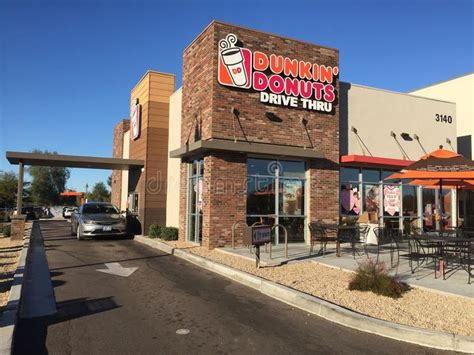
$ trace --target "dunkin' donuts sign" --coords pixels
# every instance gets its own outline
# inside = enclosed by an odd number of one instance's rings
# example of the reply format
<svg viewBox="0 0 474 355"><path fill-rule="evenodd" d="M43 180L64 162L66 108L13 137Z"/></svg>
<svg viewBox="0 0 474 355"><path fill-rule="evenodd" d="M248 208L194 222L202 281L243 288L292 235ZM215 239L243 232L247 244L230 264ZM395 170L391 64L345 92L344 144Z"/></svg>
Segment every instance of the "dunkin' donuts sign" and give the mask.
<svg viewBox="0 0 474 355"><path fill-rule="evenodd" d="M243 48L237 46L237 36L233 34L228 34L225 39L219 40L218 77L218 82L223 85L260 92L260 102L270 104L299 108L324 112L331 112L336 98L335 79L339 72L339 68L317 64L270 53L270 54Z"/></svg>

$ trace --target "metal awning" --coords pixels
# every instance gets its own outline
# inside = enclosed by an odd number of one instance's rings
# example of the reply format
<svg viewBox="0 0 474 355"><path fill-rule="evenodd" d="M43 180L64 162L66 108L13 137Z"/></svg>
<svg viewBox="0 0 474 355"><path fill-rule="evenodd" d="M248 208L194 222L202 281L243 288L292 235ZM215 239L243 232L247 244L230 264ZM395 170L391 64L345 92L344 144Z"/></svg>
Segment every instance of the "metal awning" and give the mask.
<svg viewBox="0 0 474 355"><path fill-rule="evenodd" d="M202 140L189 144L183 146L170 152L170 158L181 158L197 154L201 154L208 151L226 151L259 154L277 156L302 158L317 159L324 159L325 155L320 151L312 148L308 148L284 145L238 141L219 139L211 139L207 140Z"/></svg>
<svg viewBox="0 0 474 355"><path fill-rule="evenodd" d="M6 151L6 158L11 164L18 165L21 161L22 165L40 166L63 167L78 168L123 170L133 168L140 168L144 167L144 161L141 160L113 158L84 156L63 155L55 154L44 154L38 153L18 152Z"/></svg>

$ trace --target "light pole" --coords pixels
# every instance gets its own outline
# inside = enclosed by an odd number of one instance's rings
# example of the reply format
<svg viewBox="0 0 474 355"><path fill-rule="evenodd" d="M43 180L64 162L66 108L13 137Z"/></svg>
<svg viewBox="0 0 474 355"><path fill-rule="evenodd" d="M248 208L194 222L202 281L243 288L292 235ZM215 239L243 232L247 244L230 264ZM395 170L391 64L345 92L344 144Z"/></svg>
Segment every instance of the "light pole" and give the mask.
<svg viewBox="0 0 474 355"><path fill-rule="evenodd" d="M88 186L89 188L88 183L86 183L85 188L85 198L87 201Z"/></svg>

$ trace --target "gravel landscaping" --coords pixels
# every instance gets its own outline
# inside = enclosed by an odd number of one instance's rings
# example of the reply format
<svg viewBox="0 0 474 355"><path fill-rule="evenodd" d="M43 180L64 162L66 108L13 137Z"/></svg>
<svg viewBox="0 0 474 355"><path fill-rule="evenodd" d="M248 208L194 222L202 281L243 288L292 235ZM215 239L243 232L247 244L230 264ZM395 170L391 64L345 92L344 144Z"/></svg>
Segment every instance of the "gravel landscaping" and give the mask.
<svg viewBox="0 0 474 355"><path fill-rule="evenodd" d="M8 296L13 277L16 270L20 254L23 244L23 240L17 241L18 240L13 241L8 238L4 237L0 234L0 312L2 311L8 300Z"/></svg>
<svg viewBox="0 0 474 355"><path fill-rule="evenodd" d="M309 261L294 262L281 266L256 269L254 262L235 256L225 254L215 250L209 251L189 243L174 241L175 242L164 242L173 247L183 249L206 258L278 283L312 295L365 315L401 324L469 336L474 336L474 299L445 295L439 293L417 288L412 289L398 299L377 295L371 292L349 291L348 286L352 273Z"/></svg>

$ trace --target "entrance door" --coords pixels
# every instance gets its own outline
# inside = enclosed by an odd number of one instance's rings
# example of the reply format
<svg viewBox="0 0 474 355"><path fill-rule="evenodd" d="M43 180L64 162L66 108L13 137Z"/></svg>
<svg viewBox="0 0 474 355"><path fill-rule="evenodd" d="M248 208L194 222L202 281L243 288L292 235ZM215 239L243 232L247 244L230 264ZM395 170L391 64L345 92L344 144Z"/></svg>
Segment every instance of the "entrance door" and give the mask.
<svg viewBox="0 0 474 355"><path fill-rule="evenodd" d="M201 243L202 239L202 226L203 188L203 182L204 164L203 160L195 160L190 166L190 170L188 188L188 205L187 212L188 210L187 221L187 240L196 243Z"/></svg>
<svg viewBox="0 0 474 355"><path fill-rule="evenodd" d="M304 202L305 170L305 162L301 161L289 161L249 158L247 161L247 223L250 225L256 222L273 225L274 224L281 224L287 229L289 242L304 242L305 238L304 234L305 214ZM284 242L284 232L277 232L276 243Z"/></svg>

